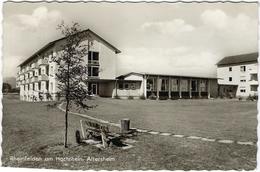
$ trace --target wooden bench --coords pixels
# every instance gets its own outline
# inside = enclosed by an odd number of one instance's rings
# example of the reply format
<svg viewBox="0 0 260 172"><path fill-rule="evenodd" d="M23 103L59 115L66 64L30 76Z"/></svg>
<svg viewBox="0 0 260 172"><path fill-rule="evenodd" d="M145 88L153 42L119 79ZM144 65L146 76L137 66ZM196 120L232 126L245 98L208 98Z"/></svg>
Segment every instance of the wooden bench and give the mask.
<svg viewBox="0 0 260 172"><path fill-rule="evenodd" d="M120 135L114 134L109 131L109 127L106 125L102 125L98 123L90 121L82 120L80 120L81 132L78 129L76 132L76 142L80 144L80 143L84 142L84 140L93 138L102 141L102 144L104 148L108 147L111 142L111 140L117 137L120 137Z"/></svg>

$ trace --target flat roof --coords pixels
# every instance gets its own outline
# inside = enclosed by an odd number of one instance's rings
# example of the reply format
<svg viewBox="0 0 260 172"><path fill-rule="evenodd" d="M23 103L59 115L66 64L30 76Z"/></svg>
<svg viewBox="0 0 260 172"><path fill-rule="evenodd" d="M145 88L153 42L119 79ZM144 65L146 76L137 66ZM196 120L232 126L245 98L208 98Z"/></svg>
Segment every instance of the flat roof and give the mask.
<svg viewBox="0 0 260 172"><path fill-rule="evenodd" d="M158 76L173 77L179 77L192 78L196 78L211 79L219 79L216 77L210 77L202 76L186 75L182 75L166 74L150 73L134 72L129 72L129 73L122 75L118 76L117 79L123 79L128 76L133 75L139 75L143 76L147 75L145 76L149 75Z"/></svg>

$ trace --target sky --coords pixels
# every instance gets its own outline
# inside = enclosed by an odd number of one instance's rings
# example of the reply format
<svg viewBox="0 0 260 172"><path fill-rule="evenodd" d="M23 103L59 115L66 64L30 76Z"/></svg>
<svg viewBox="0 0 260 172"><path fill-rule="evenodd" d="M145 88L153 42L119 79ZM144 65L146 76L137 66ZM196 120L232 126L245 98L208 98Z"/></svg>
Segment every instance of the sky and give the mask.
<svg viewBox="0 0 260 172"><path fill-rule="evenodd" d="M118 75L130 72L140 72L165 74L216 77L216 63L226 56L256 52L258 47L257 34L258 7L256 3L142 3L53 3L19 3L5 2L3 8L3 77L15 77L18 65L46 44L61 37L60 32L56 29L58 24L63 20L69 25L73 21L79 23L83 29L90 29L122 51L117 57L118 63Z"/></svg>

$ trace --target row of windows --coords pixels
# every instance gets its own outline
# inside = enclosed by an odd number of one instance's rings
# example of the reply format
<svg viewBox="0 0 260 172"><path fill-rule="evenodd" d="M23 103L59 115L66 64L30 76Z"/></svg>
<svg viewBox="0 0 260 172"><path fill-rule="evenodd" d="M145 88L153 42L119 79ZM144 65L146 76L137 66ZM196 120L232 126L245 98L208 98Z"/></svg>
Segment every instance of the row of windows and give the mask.
<svg viewBox="0 0 260 172"><path fill-rule="evenodd" d="M246 82L246 79L241 79L240 82ZM232 77L229 77L229 81L231 82L233 80Z"/></svg>
<svg viewBox="0 0 260 172"><path fill-rule="evenodd" d="M47 65L46 68L41 68L33 71L24 75L26 76L23 78L23 77L20 79L25 79L34 77L32 76L47 75L53 75L54 73L54 67L52 66L50 66L50 71L48 66Z"/></svg>
<svg viewBox="0 0 260 172"><path fill-rule="evenodd" d="M241 72L245 72L246 70L246 66L240 66L240 70ZM229 71L232 71L232 67L229 67Z"/></svg>
<svg viewBox="0 0 260 172"><path fill-rule="evenodd" d="M119 82L118 87L118 89L124 90L123 89L127 90L132 89L130 90L135 90L137 86L136 84L138 83L130 82L131 83L124 82L126 83Z"/></svg>
<svg viewBox="0 0 260 172"><path fill-rule="evenodd" d="M53 76L54 74L54 67L52 66L50 66L50 71L48 65L46 68L42 68L31 72L26 74L25 73L25 79L30 78L34 76L45 75L43 74ZM97 66L89 66L88 69L88 75L91 76L99 76L99 67ZM23 79L24 79L24 78L20 78Z"/></svg>
<svg viewBox="0 0 260 172"><path fill-rule="evenodd" d="M43 83L36 83L28 85L25 85L24 88L25 91L31 90L36 91L43 90L47 89L45 90L49 90L49 84L50 86L50 90L53 91L54 87L53 83L51 82L50 81L50 85L48 81L46 83L42 82Z"/></svg>
<svg viewBox="0 0 260 172"><path fill-rule="evenodd" d="M189 91L189 81L186 79L178 80L180 79L170 79L171 84L169 86L169 79L163 78L159 80L161 82L157 83L157 78L151 78L147 79L147 90L150 91L156 91L157 89L157 85L159 84L160 91L168 91L170 86L170 90L173 91L178 91L179 89L183 91ZM199 90L203 92L206 92L207 90L207 81L205 80L200 80L200 82L197 80L191 80L191 91L196 92Z"/></svg>

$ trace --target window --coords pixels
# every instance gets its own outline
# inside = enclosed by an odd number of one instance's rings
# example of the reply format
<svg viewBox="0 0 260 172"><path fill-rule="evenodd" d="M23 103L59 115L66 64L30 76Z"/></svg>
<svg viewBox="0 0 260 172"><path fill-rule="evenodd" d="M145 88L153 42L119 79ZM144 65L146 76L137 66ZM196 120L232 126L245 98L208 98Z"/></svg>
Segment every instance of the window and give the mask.
<svg viewBox="0 0 260 172"><path fill-rule="evenodd" d="M34 83L36 84L34 86L36 91L38 91L38 83Z"/></svg>
<svg viewBox="0 0 260 172"><path fill-rule="evenodd" d="M255 81L258 81L258 77L257 74L251 74L250 80L253 81L251 80Z"/></svg>
<svg viewBox="0 0 260 172"><path fill-rule="evenodd" d="M229 67L229 71L232 71L232 67Z"/></svg>
<svg viewBox="0 0 260 172"><path fill-rule="evenodd" d="M29 87L30 90L33 90L33 84L30 84Z"/></svg>
<svg viewBox="0 0 260 172"><path fill-rule="evenodd" d="M119 89L123 89L124 87L123 88L123 83L120 82L118 86Z"/></svg>
<svg viewBox="0 0 260 172"><path fill-rule="evenodd" d="M98 77L99 75L99 67L95 66L92 66L88 67L88 76L94 76Z"/></svg>
<svg viewBox="0 0 260 172"><path fill-rule="evenodd" d="M53 66L50 66L50 75L53 75L54 74L54 70Z"/></svg>
<svg viewBox="0 0 260 172"><path fill-rule="evenodd" d="M42 68L41 71L41 75L47 74L45 72L45 68Z"/></svg>
<svg viewBox="0 0 260 172"><path fill-rule="evenodd" d="M97 67L92 67L92 76L98 76L99 72L99 68Z"/></svg>
<svg viewBox="0 0 260 172"><path fill-rule="evenodd" d="M229 77L229 81L231 82L232 81L232 77Z"/></svg>
<svg viewBox="0 0 260 172"><path fill-rule="evenodd" d="M241 72L245 72L246 70L246 66L240 66L240 70Z"/></svg>
<svg viewBox="0 0 260 172"><path fill-rule="evenodd" d="M240 92L245 93L247 91L244 89L240 89Z"/></svg>
<svg viewBox="0 0 260 172"><path fill-rule="evenodd" d="M124 83L124 87L125 89L129 89L129 84L128 83Z"/></svg>
<svg viewBox="0 0 260 172"><path fill-rule="evenodd" d="M99 52L93 52L92 59L94 61L98 61L99 59Z"/></svg>
<svg viewBox="0 0 260 172"><path fill-rule="evenodd" d="M147 89L148 91L152 91L156 90L156 84L155 80L156 82L155 78L148 78L147 81Z"/></svg>
<svg viewBox="0 0 260 172"><path fill-rule="evenodd" d="M168 79L162 79L161 82L162 82L161 85L161 91L167 91L168 89Z"/></svg>
<svg viewBox="0 0 260 172"><path fill-rule="evenodd" d="M245 81L247 80L244 79L240 80L240 82L247 82Z"/></svg>
<svg viewBox="0 0 260 172"><path fill-rule="evenodd" d="M134 90L135 90L136 86L135 87L135 83L131 83L130 86L131 89Z"/></svg>
<svg viewBox="0 0 260 172"><path fill-rule="evenodd" d="M91 64L98 64L99 58L99 52L97 52L89 51L88 56L88 63Z"/></svg>
<svg viewBox="0 0 260 172"><path fill-rule="evenodd" d="M49 90L49 81L46 81L46 90Z"/></svg>
<svg viewBox="0 0 260 172"><path fill-rule="evenodd" d="M176 91L174 92L178 91L178 80L176 79L172 79L172 84L171 88L172 86L172 91Z"/></svg>
<svg viewBox="0 0 260 172"><path fill-rule="evenodd" d="M186 80L182 79L181 81L180 79L180 83L181 91L187 92L188 90L189 92L188 87L188 80Z"/></svg>
<svg viewBox="0 0 260 172"><path fill-rule="evenodd" d="M38 76L38 71L37 69L34 73L34 76Z"/></svg>
<svg viewBox="0 0 260 172"><path fill-rule="evenodd" d="M202 92L206 92L207 91L206 82L208 81L204 80L201 80L200 83L200 91Z"/></svg>
<svg viewBox="0 0 260 172"><path fill-rule="evenodd" d="M191 90L194 92L198 91L197 90L197 80L192 80L191 83Z"/></svg>
<svg viewBox="0 0 260 172"><path fill-rule="evenodd" d="M53 86L53 82L51 82L50 85L50 91L53 92L54 91Z"/></svg>
<svg viewBox="0 0 260 172"><path fill-rule="evenodd" d="M252 84L250 90L253 91L257 91L257 86L253 85Z"/></svg>

